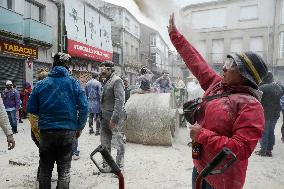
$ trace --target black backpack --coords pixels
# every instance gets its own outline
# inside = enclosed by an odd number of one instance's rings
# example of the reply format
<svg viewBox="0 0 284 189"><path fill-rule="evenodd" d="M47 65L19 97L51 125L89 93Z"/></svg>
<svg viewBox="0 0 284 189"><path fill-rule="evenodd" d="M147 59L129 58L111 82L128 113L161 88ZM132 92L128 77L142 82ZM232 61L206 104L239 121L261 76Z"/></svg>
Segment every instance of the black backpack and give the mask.
<svg viewBox="0 0 284 189"><path fill-rule="evenodd" d="M208 96L201 98L200 97L189 101L185 103L184 102L183 108L184 116L187 121L192 125L195 124L198 118L198 112L201 106L202 102L209 101L222 97L225 97L230 95L230 92L228 91L221 94L211 95L213 96Z"/></svg>

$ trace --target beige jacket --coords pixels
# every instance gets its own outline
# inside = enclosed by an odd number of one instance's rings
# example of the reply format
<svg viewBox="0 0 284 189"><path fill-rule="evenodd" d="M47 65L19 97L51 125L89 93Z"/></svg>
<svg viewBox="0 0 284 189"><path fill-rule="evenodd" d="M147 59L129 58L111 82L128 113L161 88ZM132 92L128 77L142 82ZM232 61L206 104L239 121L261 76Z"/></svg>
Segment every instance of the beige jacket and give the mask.
<svg viewBox="0 0 284 189"><path fill-rule="evenodd" d="M13 134L11 128L7 113L4 106L2 98L0 98L0 126L4 132L6 136Z"/></svg>

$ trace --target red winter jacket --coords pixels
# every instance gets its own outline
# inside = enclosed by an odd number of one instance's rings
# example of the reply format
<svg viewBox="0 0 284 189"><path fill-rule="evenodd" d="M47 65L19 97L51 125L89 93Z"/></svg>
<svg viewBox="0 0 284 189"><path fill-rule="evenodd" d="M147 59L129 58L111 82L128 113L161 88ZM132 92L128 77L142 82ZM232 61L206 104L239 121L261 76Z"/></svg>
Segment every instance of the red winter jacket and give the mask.
<svg viewBox="0 0 284 189"><path fill-rule="evenodd" d="M176 30L170 32L171 41L183 59L187 66L198 80L201 86L205 92L204 96L209 96L227 91L231 93L228 97L222 97L203 103L201 107L202 111L198 121L202 128L200 133L196 136L196 141L202 145L202 149L200 159L194 161L194 165L199 173L223 147L229 148L237 157L237 161L222 174L218 175L214 175L206 177L206 181L212 186L217 189L241 189L245 181L248 159L255 148L258 141L261 138L265 122L263 109L259 101L260 92L247 86L236 86L230 87L222 84L222 78L210 67L193 46L191 46L185 38Z"/></svg>

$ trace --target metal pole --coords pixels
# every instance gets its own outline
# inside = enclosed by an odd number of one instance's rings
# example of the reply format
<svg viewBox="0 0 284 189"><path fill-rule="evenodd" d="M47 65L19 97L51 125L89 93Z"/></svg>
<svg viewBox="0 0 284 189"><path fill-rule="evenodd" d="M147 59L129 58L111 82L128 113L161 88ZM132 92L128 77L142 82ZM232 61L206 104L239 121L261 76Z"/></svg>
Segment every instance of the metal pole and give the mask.
<svg viewBox="0 0 284 189"><path fill-rule="evenodd" d="M275 66L278 64L276 63L277 57L276 59L277 53L275 53L275 42L277 41L276 38L276 20L277 4L277 0L272 1L274 2L274 6L273 19L272 34L272 45L271 49L272 53L272 72L275 76Z"/></svg>

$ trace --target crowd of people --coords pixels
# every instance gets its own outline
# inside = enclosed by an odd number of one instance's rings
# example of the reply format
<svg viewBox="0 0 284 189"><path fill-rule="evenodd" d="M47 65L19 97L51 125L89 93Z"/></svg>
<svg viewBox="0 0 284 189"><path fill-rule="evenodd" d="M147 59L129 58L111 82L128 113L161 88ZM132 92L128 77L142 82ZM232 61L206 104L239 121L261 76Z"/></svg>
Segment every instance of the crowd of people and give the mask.
<svg viewBox="0 0 284 189"><path fill-rule="evenodd" d="M276 123L280 116L280 112L284 113L284 88L279 82L275 82L272 74L261 57L253 52L234 53L227 55L223 68L223 76L218 75L206 62L198 52L179 32L175 24L174 15L171 15L168 28L170 39L191 72L186 86L181 76L176 82L172 82L167 71L163 71L161 75L152 83L153 73L146 67L141 68L137 77L137 83L138 89L131 90L128 78L116 76L114 63L110 61L105 61L100 64L98 72L92 74L92 79L87 82L85 88L70 74L68 66L71 60L71 56L65 53L57 53L54 57L54 62L51 71L39 70L37 82L33 89L30 83L25 83L20 93L10 80L6 81L6 88L2 93L0 101L0 125L7 137L8 150L15 148L15 141L12 135L18 133L17 124L22 122L22 119L29 118L31 129L31 136L39 150L39 164L37 176L40 189L51 188L51 179L53 168L56 161L58 175L57 188L69 188L71 161L80 159L79 138L89 118L89 135L100 136L100 141L110 153L112 147L117 148L116 162L119 168L123 169L124 165L125 144L123 128L127 116L124 107L126 102L133 94L138 93L142 94L151 92L172 93L177 97L179 107L186 101L191 101L196 98L202 97L194 114L193 124L189 124L189 135L192 140L202 146L198 158L193 160L194 164L192 175L192 185L195 189L195 182L198 175L223 147L230 149L237 157L237 162L222 174L217 176L212 175L202 182L205 189L222 188L239 189L243 187L245 180L248 161L258 142L260 142L260 150L255 152L259 156L271 157L275 140L274 131ZM102 161L104 172L111 172L111 169L104 160ZM284 122L282 128L282 140L284 143ZM116 145L112 146L111 140L115 140ZM96 127L94 132L94 122Z"/></svg>

